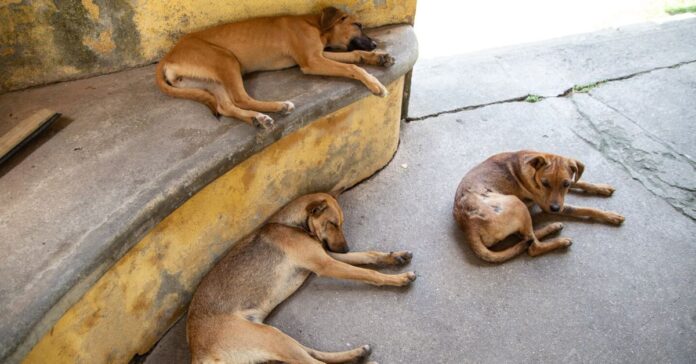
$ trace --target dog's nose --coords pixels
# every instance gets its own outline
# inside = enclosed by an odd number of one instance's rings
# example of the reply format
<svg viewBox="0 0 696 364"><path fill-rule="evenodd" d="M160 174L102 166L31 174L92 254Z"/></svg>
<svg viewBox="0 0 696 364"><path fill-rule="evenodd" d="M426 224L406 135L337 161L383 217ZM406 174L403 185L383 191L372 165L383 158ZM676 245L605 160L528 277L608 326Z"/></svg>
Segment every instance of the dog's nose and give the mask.
<svg viewBox="0 0 696 364"><path fill-rule="evenodd" d="M560 210L560 206L557 204L551 204L550 206L550 210L553 212L559 212Z"/></svg>

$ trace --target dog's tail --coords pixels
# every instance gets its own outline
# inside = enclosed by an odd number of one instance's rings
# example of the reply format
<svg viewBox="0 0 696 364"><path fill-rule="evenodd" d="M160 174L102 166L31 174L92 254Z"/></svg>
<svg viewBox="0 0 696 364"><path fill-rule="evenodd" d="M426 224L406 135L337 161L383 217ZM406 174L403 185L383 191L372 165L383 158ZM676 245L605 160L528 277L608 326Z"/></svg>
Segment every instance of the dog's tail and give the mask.
<svg viewBox="0 0 696 364"><path fill-rule="evenodd" d="M524 252L528 247L527 242L523 240L504 250L500 251L494 251L489 249L483 242L478 234L472 233L466 233L466 238L470 246L477 256L484 260L491 263L502 263Z"/></svg>
<svg viewBox="0 0 696 364"><path fill-rule="evenodd" d="M214 115L219 115L217 108L217 101L214 95L206 90L195 88L180 88L172 86L166 78L165 73L166 61L161 61L157 64L156 71L156 83L160 90L169 96L194 100L203 103L211 110Z"/></svg>

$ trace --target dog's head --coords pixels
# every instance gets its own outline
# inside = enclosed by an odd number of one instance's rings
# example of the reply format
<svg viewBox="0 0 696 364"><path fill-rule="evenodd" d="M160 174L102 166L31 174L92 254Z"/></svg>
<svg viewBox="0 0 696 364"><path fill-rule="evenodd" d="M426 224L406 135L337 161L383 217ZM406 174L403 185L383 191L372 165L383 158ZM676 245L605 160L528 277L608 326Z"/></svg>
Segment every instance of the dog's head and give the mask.
<svg viewBox="0 0 696 364"><path fill-rule="evenodd" d="M353 16L333 7L328 7L322 10L320 17L320 27L321 33L325 36L327 41L325 46L327 49L345 51L361 50L372 51L377 47L377 44L363 32L362 24Z"/></svg>
<svg viewBox="0 0 696 364"><path fill-rule="evenodd" d="M311 202L306 206L307 218L307 226L311 234L324 244L326 249L333 252L342 253L348 252L349 249L342 230L343 220L343 213L335 198L322 194L321 198Z"/></svg>
<svg viewBox="0 0 696 364"><path fill-rule="evenodd" d="M576 160L556 155L534 152L523 153L521 162L523 176L528 179L528 185L531 186L534 202L540 206L545 212L560 212L564 204L564 199L567 192L573 181L577 182L580 178L584 171L584 164Z"/></svg>

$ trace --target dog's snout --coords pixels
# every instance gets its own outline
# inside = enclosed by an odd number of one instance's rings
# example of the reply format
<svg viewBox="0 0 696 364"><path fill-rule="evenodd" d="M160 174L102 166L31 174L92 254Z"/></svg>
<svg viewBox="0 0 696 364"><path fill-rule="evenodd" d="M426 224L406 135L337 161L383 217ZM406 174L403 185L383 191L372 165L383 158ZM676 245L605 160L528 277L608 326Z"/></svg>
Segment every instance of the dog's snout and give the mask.
<svg viewBox="0 0 696 364"><path fill-rule="evenodd" d="M550 205L550 210L553 212L559 212L560 210L560 205L555 203Z"/></svg>
<svg viewBox="0 0 696 364"><path fill-rule="evenodd" d="M363 34L362 36L354 37L349 43L348 47L348 51L359 50L371 51L377 48L377 43L367 36Z"/></svg>
<svg viewBox="0 0 696 364"><path fill-rule="evenodd" d="M345 253L349 252L349 248L346 243L344 245L332 250L337 253Z"/></svg>

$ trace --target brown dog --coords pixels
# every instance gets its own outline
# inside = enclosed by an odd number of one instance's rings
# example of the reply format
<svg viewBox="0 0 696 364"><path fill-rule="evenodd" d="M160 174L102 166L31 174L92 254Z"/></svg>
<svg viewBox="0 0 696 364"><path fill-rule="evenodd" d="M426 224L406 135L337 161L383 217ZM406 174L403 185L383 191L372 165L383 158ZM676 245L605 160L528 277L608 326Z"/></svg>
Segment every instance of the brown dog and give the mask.
<svg viewBox="0 0 696 364"><path fill-rule="evenodd" d="M409 262L413 254L406 251L392 253L372 252L347 253L348 249L342 230L343 214L336 200L329 194L318 193L304 196L291 202L270 218L268 222L257 231L233 247L226 255L203 279L194 295L188 312L187 335L193 363L250 363L272 361L292 363L341 363L370 355L370 347L366 345L349 351L328 353L307 348L274 327L263 324L264 319L280 303L297 290L312 272L324 276L362 281L374 285L406 286L417 278L413 272L389 275L353 266L365 264L380 265L401 265Z"/></svg>
<svg viewBox="0 0 696 364"><path fill-rule="evenodd" d="M461 182L456 193L453 211L454 217L464 231L468 242L475 253L484 260L491 262L504 262L527 250L531 256L537 256L558 248L570 246L572 242L567 238L557 238L542 242L538 240L563 228L562 223L555 223L533 231L532 220L527 204L537 204L546 212L578 217L585 217L609 224L618 225L624 221L624 217L616 213L585 207L577 207L564 204L564 198L569 189L575 189L598 195L611 196L615 189L605 184L594 184L579 180L584 170L584 165L576 160L552 154L530 151L519 151L514 153L503 153L494 155L468 172ZM518 243L502 251L494 251L489 248L514 233L523 237Z"/></svg>
<svg viewBox="0 0 696 364"><path fill-rule="evenodd" d="M195 100L208 106L214 114L234 117L251 124L265 128L271 128L274 120L261 112L291 112L295 105L289 101L276 102L258 101L249 96L245 90L242 79L243 74L256 71L276 70L298 65L304 74L346 77L359 80L375 95L386 96L387 90L378 80L363 69L350 63L364 63L372 65L391 66L395 61L388 53L372 51L377 45L363 33L362 26L355 18L333 7L323 9L320 15L292 16L261 18L217 26L182 37L170 52L159 62L156 72L156 83L163 92L171 96ZM335 52L328 49L346 51L350 52Z"/></svg>

